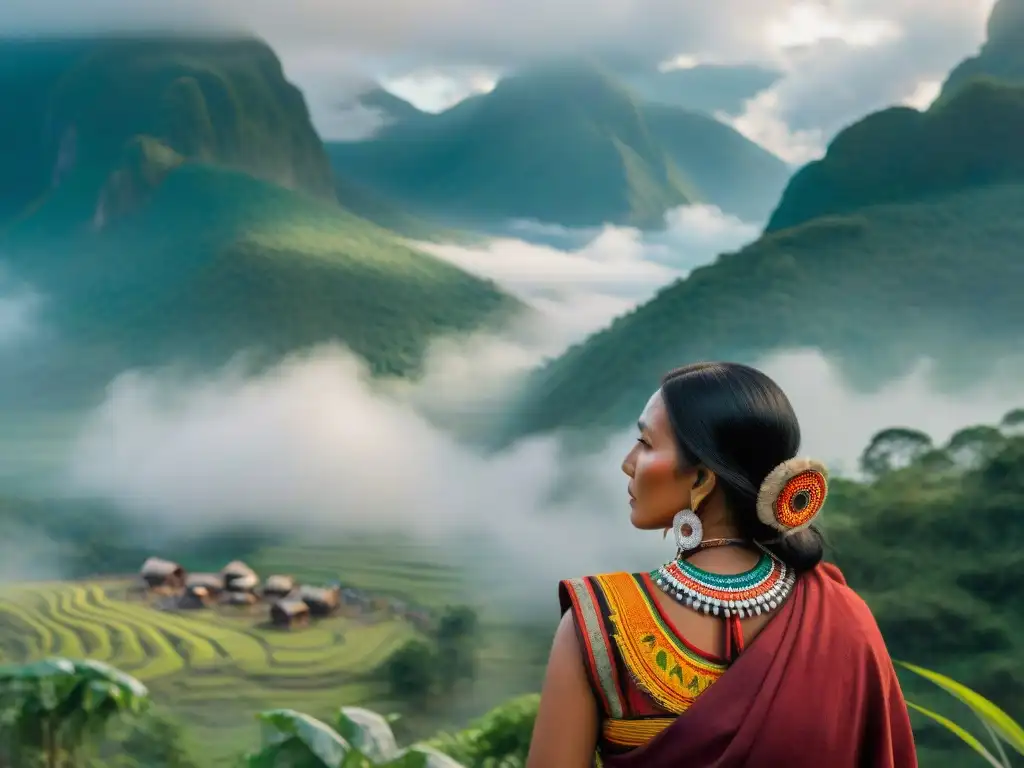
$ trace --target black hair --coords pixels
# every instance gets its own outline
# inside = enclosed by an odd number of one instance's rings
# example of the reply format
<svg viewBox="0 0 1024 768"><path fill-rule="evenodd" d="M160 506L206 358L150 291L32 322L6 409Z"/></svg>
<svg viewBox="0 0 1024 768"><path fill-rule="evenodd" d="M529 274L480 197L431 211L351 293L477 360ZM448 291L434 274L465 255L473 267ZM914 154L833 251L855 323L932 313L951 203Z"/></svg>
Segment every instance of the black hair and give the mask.
<svg viewBox="0 0 1024 768"><path fill-rule="evenodd" d="M661 391L672 428L686 466L703 465L716 474L718 486L722 488L731 514L743 537L760 543L797 571L808 571L823 559L824 543L820 531L813 526L782 538L776 530L759 522L756 511L756 502L759 489L766 476L782 462L795 456L799 449L801 437L799 424L791 403L778 385L765 374L751 367L734 363L697 363L671 371L662 380Z"/></svg>

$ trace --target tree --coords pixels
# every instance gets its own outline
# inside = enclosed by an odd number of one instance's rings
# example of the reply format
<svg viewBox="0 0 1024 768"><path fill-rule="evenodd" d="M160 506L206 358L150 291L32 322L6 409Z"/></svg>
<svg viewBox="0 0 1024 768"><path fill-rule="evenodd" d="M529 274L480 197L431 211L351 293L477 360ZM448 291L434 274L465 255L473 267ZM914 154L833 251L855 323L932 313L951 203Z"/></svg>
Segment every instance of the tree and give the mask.
<svg viewBox="0 0 1024 768"><path fill-rule="evenodd" d="M860 457L860 465L863 472L871 477L878 477L892 471L908 466L932 448L932 439L926 434L917 430L906 428L890 428L878 432L872 439Z"/></svg>
<svg viewBox="0 0 1024 768"><path fill-rule="evenodd" d="M396 651L385 664L384 670L390 689L395 696L408 699L419 700L427 698L433 690L437 677L437 655L435 650L429 643L422 640L411 640Z"/></svg>
<svg viewBox="0 0 1024 768"><path fill-rule="evenodd" d="M439 619L435 635L437 645L439 682L446 690L450 690L459 680L471 678L475 675L475 651L478 629L478 618L474 610L466 606L449 607Z"/></svg>
<svg viewBox="0 0 1024 768"><path fill-rule="evenodd" d="M102 733L109 721L115 717L142 714L149 706L148 691L139 681L105 664L94 661L73 661L61 658L54 658L25 665L0 667L0 727L11 752L14 764L21 766L42 759L46 768L80 765L81 752L91 737Z"/></svg>
<svg viewBox="0 0 1024 768"><path fill-rule="evenodd" d="M1024 434L1024 408L1018 408L1011 411L1004 415L999 426L1003 432L1009 435L1020 435Z"/></svg>
<svg viewBox="0 0 1024 768"><path fill-rule="evenodd" d="M1005 442L1004 434L997 428L985 425L978 425L959 430L950 439L946 446L945 451L955 465L966 468L975 468L993 456Z"/></svg>

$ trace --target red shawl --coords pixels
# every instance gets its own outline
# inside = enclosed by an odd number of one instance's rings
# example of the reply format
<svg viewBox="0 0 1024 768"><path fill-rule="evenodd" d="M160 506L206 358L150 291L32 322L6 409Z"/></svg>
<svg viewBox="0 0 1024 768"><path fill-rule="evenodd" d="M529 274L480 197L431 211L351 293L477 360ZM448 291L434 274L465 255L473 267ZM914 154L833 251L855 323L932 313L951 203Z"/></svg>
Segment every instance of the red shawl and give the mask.
<svg viewBox="0 0 1024 768"><path fill-rule="evenodd" d="M875 621L865 603L847 586L840 571L825 563L800 578L788 603L751 643L727 672L695 701L689 710L644 746L604 761L605 768L917 768L917 759L908 712L895 671Z"/></svg>

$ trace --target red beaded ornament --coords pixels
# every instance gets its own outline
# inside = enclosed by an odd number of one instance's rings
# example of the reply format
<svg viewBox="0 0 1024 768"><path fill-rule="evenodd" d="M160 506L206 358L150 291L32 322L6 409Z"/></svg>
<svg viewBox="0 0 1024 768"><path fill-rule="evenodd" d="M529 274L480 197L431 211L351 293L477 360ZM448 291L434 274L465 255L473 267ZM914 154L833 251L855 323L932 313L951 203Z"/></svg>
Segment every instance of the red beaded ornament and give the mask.
<svg viewBox="0 0 1024 768"><path fill-rule="evenodd" d="M758 516L761 522L785 534L796 532L809 526L823 506L827 495L827 469L820 461L806 458L794 458L784 462L774 469L765 479L758 494L757 507Z"/></svg>

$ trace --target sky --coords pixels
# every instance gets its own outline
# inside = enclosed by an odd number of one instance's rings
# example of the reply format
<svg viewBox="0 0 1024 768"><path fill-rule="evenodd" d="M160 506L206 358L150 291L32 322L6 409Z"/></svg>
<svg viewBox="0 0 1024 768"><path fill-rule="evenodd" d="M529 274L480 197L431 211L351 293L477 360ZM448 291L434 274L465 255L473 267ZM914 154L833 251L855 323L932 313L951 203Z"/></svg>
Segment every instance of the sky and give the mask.
<svg viewBox="0 0 1024 768"><path fill-rule="evenodd" d="M352 138L372 129L371 115L337 116L338 106L379 79L424 108L437 110L491 86L501 73L531 61L555 55L599 53L639 57L655 66L669 62L760 63L781 69L786 76L752 100L741 114L719 116L793 164L815 157L839 128L882 106L908 102L925 106L950 68L979 47L992 0L612 0L292 0L5 0L0 6L0 33L91 31L117 29L247 30L268 39L282 57L289 75L307 91L318 126L331 138Z"/></svg>

